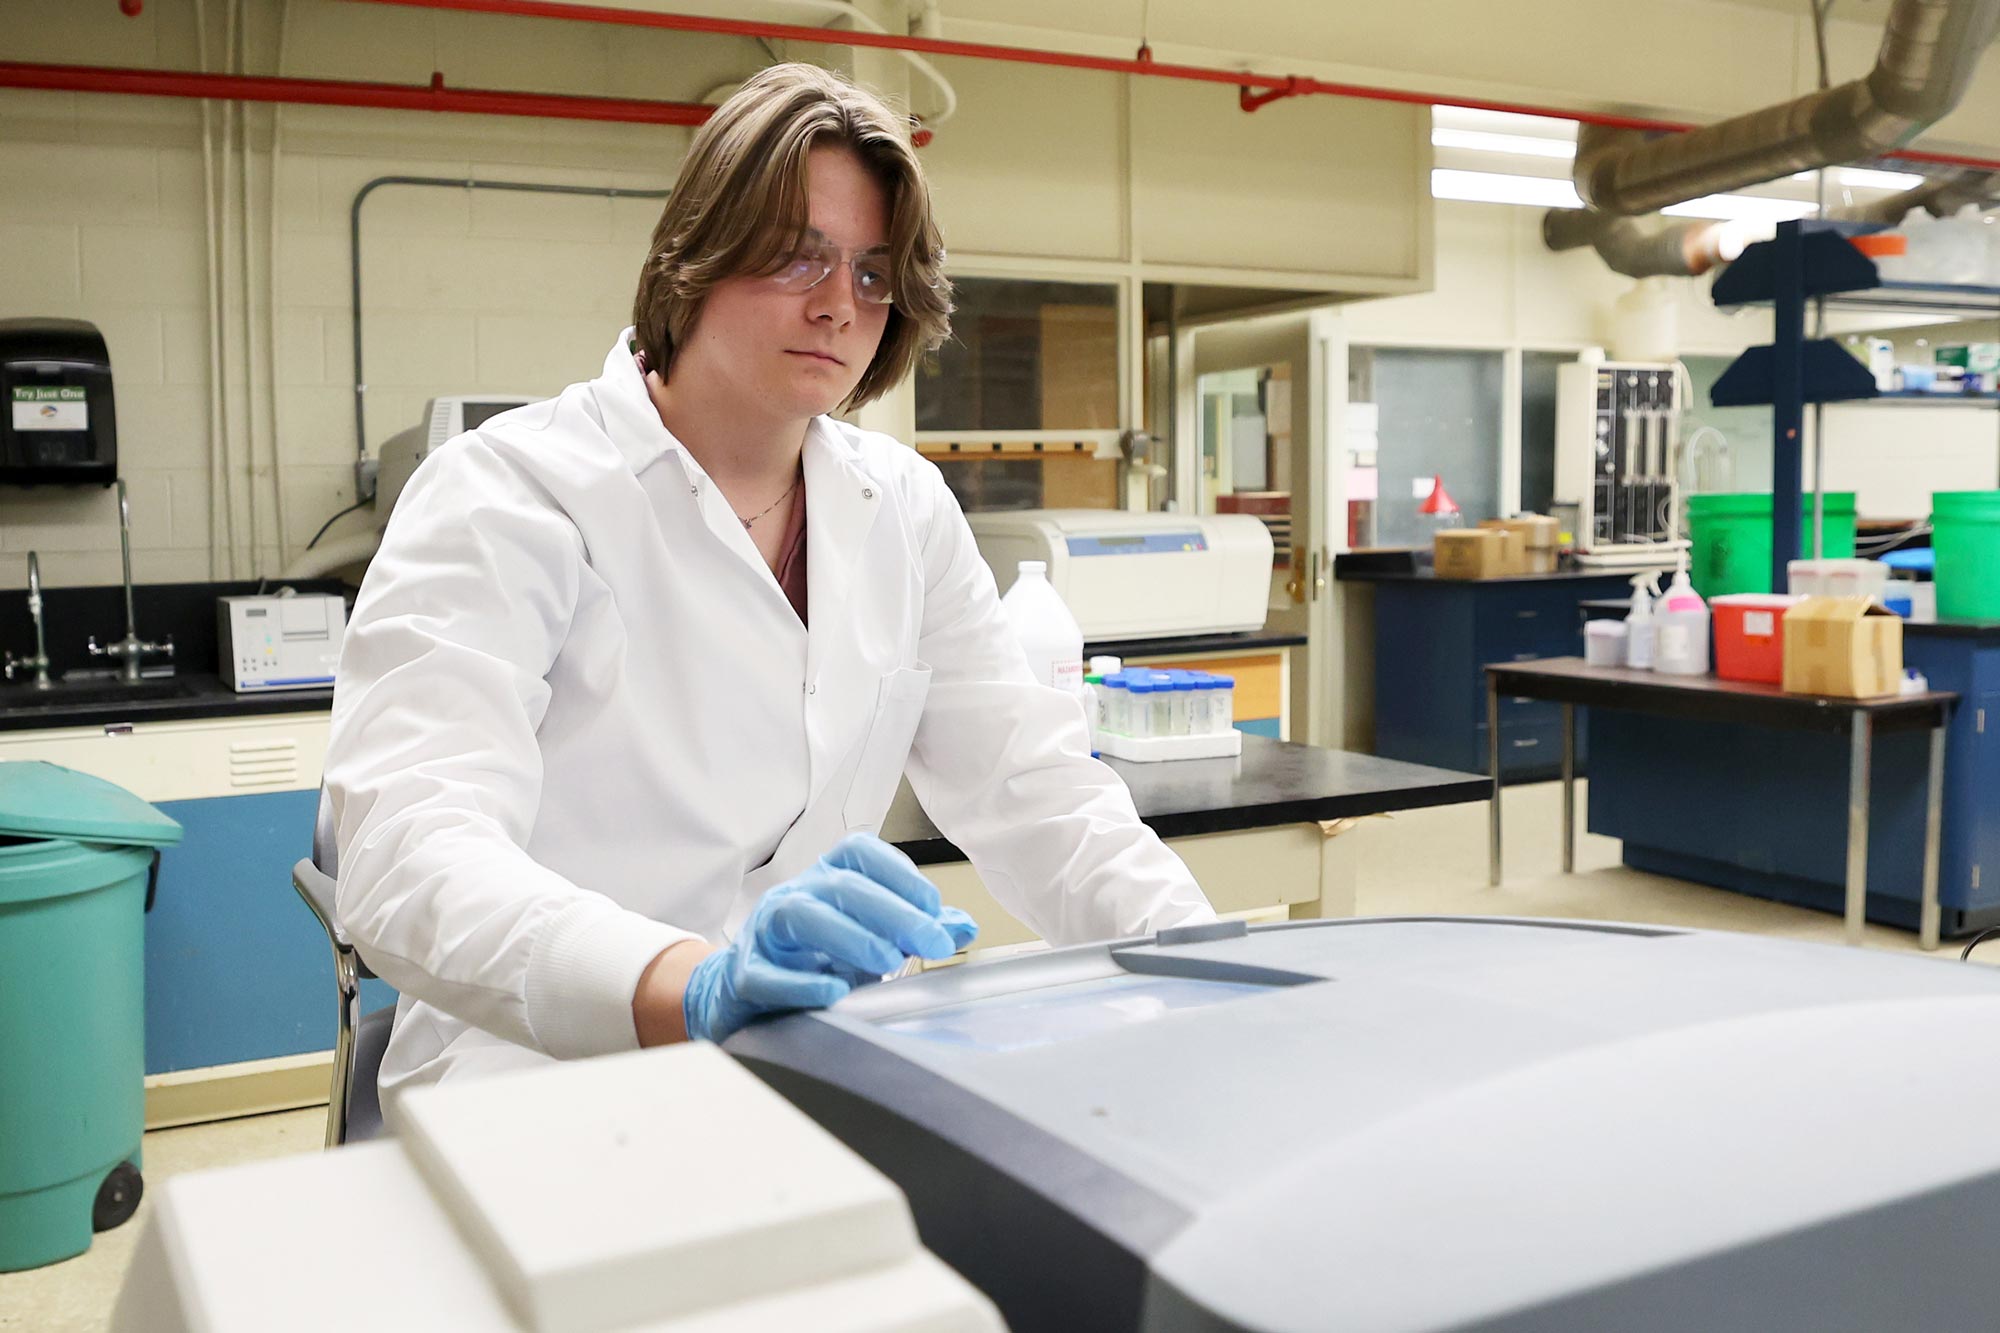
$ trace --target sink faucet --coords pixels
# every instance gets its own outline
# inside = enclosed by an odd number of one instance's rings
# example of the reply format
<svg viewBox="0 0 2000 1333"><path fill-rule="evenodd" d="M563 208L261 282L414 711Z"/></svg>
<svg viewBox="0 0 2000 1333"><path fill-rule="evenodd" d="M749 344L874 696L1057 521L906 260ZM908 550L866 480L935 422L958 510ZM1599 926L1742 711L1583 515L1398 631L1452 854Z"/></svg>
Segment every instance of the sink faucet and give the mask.
<svg viewBox="0 0 2000 1333"><path fill-rule="evenodd" d="M28 556L28 608L34 620L36 636L36 653L33 657L17 658L11 651L4 653L4 675L9 681L14 680L17 669L35 671L34 686L40 689L50 689L49 660L46 653L40 573L37 552L29 551Z"/></svg>
<svg viewBox="0 0 2000 1333"><path fill-rule="evenodd" d="M171 635L161 644L141 640L137 634L134 608L130 545L130 513L126 482L121 478L115 482L118 498L121 547L123 563L123 584L127 631L124 638L108 646L101 646L93 635L87 642L87 651L93 657L110 657L120 661L120 678L129 684L140 680L141 657L147 653L174 657L174 647Z"/></svg>

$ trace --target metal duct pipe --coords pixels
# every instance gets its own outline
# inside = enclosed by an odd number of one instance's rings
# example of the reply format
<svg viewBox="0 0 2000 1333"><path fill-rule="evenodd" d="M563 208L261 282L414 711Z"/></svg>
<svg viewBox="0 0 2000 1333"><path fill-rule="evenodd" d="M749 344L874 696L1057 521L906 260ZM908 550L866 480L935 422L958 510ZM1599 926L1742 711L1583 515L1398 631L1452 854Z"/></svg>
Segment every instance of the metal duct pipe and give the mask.
<svg viewBox="0 0 2000 1333"><path fill-rule="evenodd" d="M1649 140L1632 131L1607 131L1586 124L1580 131L1573 177L1580 196L1594 208L1626 216L1639 215L1704 195L1736 189L1819 167L1873 158L1903 146L1958 104L1981 56L2000 27L2000 0L1894 0L1875 66L1866 77L1677 136Z"/></svg>
<svg viewBox="0 0 2000 1333"><path fill-rule="evenodd" d="M1592 245L1612 270L1634 278L1698 275L1739 256L1744 239L1722 222L1707 220L1628 219L1590 210L1552 209L1542 217L1543 240L1550 251L1561 251Z"/></svg>
<svg viewBox="0 0 2000 1333"><path fill-rule="evenodd" d="M1836 219L1877 223L1889 226L1899 225L1912 210L1922 208L1935 217L1949 217L1967 204L1982 205L2000 193L2000 173L1968 171L1936 177L1910 189L1869 202L1830 209L1828 215Z"/></svg>

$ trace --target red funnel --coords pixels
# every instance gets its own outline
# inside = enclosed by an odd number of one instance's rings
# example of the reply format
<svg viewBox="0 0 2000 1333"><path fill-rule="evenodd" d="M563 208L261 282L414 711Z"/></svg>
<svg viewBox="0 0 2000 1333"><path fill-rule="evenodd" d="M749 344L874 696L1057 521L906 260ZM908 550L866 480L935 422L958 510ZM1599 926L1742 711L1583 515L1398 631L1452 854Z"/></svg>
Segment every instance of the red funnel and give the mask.
<svg viewBox="0 0 2000 1333"><path fill-rule="evenodd" d="M1440 475L1434 475L1432 490L1420 506L1420 513L1427 515L1452 514L1460 513L1460 507L1447 491Z"/></svg>

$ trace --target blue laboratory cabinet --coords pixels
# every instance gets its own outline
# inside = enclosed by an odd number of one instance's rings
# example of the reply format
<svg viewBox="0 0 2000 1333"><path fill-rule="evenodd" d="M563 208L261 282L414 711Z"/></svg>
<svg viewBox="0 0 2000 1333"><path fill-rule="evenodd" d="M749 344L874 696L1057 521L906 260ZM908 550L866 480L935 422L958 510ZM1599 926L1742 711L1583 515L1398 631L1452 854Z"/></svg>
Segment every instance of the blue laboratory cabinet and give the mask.
<svg viewBox="0 0 2000 1333"><path fill-rule="evenodd" d="M291 886L291 867L310 847L318 792L284 791L165 802L158 807L184 827L185 841L162 856L156 899L145 926L146 1071L151 1074L329 1050L335 1041L336 1005L332 958L324 931ZM394 1001L396 993L383 982L363 982L363 1011Z"/></svg>
<svg viewBox="0 0 2000 1333"><path fill-rule="evenodd" d="M1792 904L1839 913L1844 901L1848 743L1844 736L1681 721L1602 709L1591 711L1592 772L1588 800L1589 831L1622 839L1626 865ZM1961 934L2000 923L2000 622L1905 626L1904 663L1923 672L1934 687L1961 695L1947 731L1939 890L1944 934ZM1873 752L1867 915L1876 922L1915 929L1920 898L1928 732L1877 736Z"/></svg>
<svg viewBox="0 0 2000 1333"><path fill-rule="evenodd" d="M1340 577L1374 584L1375 672L1375 754L1457 771L1488 771L1485 665L1582 654L1582 601L1628 595L1630 574L1562 574L1469 581L1441 580L1426 574L1341 573ZM1514 781L1554 777L1561 771L1561 707L1556 703L1502 698L1503 776Z"/></svg>

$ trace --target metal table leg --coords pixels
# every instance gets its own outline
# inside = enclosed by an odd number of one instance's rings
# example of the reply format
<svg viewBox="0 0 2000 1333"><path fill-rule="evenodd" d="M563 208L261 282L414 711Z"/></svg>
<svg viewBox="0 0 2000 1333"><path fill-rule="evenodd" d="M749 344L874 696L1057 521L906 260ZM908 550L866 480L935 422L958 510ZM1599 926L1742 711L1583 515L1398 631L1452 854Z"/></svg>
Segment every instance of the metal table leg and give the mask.
<svg viewBox="0 0 2000 1333"><path fill-rule="evenodd" d="M1502 877L1501 784L1501 746L1498 691L1490 674L1487 687L1488 745L1489 768L1493 783L1489 815L1489 887L1499 887Z"/></svg>
<svg viewBox="0 0 2000 1333"><path fill-rule="evenodd" d="M1861 946L1865 922L1866 873L1869 826L1870 768L1872 746L1872 719L1867 712L1858 709L1853 712L1851 725L1847 852L1845 884L1845 934L1848 945Z"/></svg>
<svg viewBox="0 0 2000 1333"><path fill-rule="evenodd" d="M1562 867L1565 874L1575 873L1575 767L1576 755L1575 704L1564 703L1562 707L1563 729L1562 774L1563 799L1562 830Z"/></svg>
<svg viewBox="0 0 2000 1333"><path fill-rule="evenodd" d="M1930 732L1929 771L1926 792L1926 816L1920 924L1920 946L1926 950L1936 950L1939 945L1940 927L1939 878L1945 745L1945 729L1941 724Z"/></svg>

